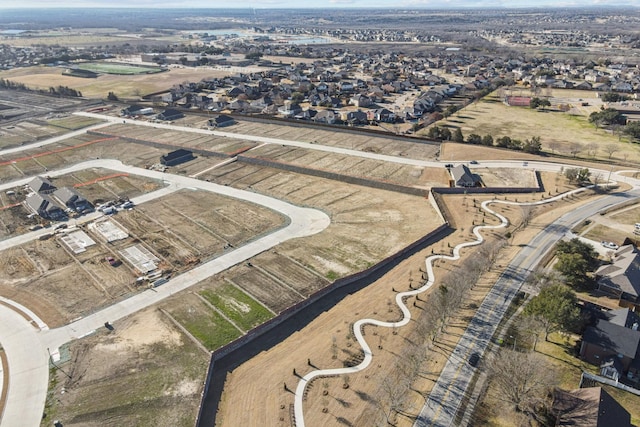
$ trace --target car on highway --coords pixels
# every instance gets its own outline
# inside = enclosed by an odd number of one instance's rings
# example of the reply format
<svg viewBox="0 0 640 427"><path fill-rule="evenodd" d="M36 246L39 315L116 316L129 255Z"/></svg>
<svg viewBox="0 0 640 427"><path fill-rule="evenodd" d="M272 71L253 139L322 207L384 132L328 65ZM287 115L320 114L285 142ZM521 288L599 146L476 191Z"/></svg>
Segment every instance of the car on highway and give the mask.
<svg viewBox="0 0 640 427"><path fill-rule="evenodd" d="M449 169L454 167L454 165L450 163L446 164L445 163L445 168Z"/></svg>
<svg viewBox="0 0 640 427"><path fill-rule="evenodd" d="M616 250L620 247L618 245L612 242L602 241L601 244L604 247L608 249Z"/></svg>
<svg viewBox="0 0 640 427"><path fill-rule="evenodd" d="M472 165L477 165L479 164L478 161L474 160L471 160L469 163Z"/></svg>
<svg viewBox="0 0 640 427"><path fill-rule="evenodd" d="M476 368L480 360L480 353L477 352L473 352L469 357L468 361L469 365Z"/></svg>

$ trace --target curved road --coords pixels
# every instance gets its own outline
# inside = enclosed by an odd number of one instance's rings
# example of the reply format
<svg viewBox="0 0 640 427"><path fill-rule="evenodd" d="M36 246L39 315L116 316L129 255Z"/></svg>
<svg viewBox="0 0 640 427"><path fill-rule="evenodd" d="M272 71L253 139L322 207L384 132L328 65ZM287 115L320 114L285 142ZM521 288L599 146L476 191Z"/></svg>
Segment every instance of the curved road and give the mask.
<svg viewBox="0 0 640 427"><path fill-rule="evenodd" d="M1 422L2 426L24 425L29 426L39 426L47 389L49 351L55 354L56 348L69 341L83 336L102 326L105 321L114 321L155 303L216 273L243 261L288 239L306 236L319 232L329 225L329 217L317 210L300 208L266 196L181 176L127 166L116 160L93 160L56 171L46 172L52 176L60 175L90 167L100 167L144 176L169 182L172 188L160 190L168 193L179 188L197 188L260 204L280 212L292 220L288 226L215 259L173 279L155 291L147 291L77 321L64 327L52 330L38 329L30 322L5 305L0 304L0 321L4 325L12 325L11 331L4 327L0 331L0 341L5 349L9 363L9 386L6 405ZM442 162L418 160L294 141L160 124L126 120L130 124L163 128L249 140L261 143L275 143L396 163L427 167L442 167ZM55 143L90 130L107 126L112 123L120 123L122 119L98 114L76 113L85 116L98 118L108 122L37 143L5 150L0 150L0 154L8 154ZM0 250L31 240L51 231L41 230L0 242ZM502 161L498 162L484 162L471 168L494 167L523 167L520 161ZM557 171L566 165L537 162L529 162L527 168L540 170ZM440 410L434 409L435 425L449 425L440 421L447 412L447 403ZM493 299L513 296L511 286L505 285ZM21 179L8 184L0 185L0 189L8 188L27 183L30 179ZM460 386L446 388L444 394L453 396ZM431 419L428 410L429 405L425 405L424 415L418 420ZM592 173L606 176L610 171L592 169ZM456 366L453 376L458 379L463 368ZM154 195L146 195L135 199L139 204ZM468 352L463 350L451 360L465 357ZM556 237L546 237L546 242L550 245L555 242ZM479 337L484 337L489 332L480 330ZM586 211L573 212L582 218ZM371 353L367 346L365 350L365 357ZM409 322L404 308L405 318L401 322ZM531 255L525 258L536 259L537 255ZM512 275L508 269L504 276ZM479 318L479 324L486 322Z"/></svg>
<svg viewBox="0 0 640 427"><path fill-rule="evenodd" d="M313 235L325 229L330 223L329 217L321 211L296 206L271 197L191 178L123 165L120 161L103 159L80 163L64 169L49 172L52 177L84 169L98 167L138 175L171 183L172 191L181 188L200 189L259 204L285 215L291 221L284 227L235 249L174 278L159 288L142 292L63 327L51 330L33 328L32 323L7 306L0 304L0 321L2 325L12 325L1 329L0 340L7 354L9 368L7 372L9 383L6 406L2 418L2 426L39 426L46 399L48 380L48 364L51 356L63 344L86 335L103 326L106 321L115 321L156 303L234 265L242 262L287 240ZM0 190L25 184L30 179L24 179L1 185ZM39 233L29 233L26 239L36 239ZM14 244L21 244L26 237L14 240ZM46 229L43 234L51 231Z"/></svg>

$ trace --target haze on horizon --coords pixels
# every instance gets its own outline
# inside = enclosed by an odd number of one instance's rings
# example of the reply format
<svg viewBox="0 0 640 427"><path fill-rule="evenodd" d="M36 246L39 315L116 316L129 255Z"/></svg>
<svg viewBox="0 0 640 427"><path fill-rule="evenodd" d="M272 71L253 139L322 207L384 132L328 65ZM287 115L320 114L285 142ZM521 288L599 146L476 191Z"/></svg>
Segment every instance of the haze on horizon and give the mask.
<svg viewBox="0 0 640 427"><path fill-rule="evenodd" d="M3 0L0 4L0 9L35 9L68 8L152 8L156 9L169 8L183 9L188 8L218 9L229 8L310 8L316 9L331 8L414 8L443 9L466 8L551 8L574 7L605 7L610 6L623 7L640 7L640 0L512 0L366 0L322 0L303 4L293 0L251 0L241 5L225 1L215 0L186 0L177 4L174 0L115 0L80 0L76 1L64 0L60 1L42 0Z"/></svg>

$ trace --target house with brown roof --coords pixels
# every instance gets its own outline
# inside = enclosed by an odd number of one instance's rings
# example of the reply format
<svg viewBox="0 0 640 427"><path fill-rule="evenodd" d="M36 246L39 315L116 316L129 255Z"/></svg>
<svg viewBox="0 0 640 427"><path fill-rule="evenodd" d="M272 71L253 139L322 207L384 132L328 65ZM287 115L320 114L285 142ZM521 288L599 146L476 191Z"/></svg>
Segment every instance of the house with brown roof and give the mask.
<svg viewBox="0 0 640 427"><path fill-rule="evenodd" d="M554 392L554 398L552 408L552 412L556 418L555 426L592 427L631 427L631 417L628 411L623 407L610 395L605 390L600 387L590 387L568 391L557 389Z"/></svg>

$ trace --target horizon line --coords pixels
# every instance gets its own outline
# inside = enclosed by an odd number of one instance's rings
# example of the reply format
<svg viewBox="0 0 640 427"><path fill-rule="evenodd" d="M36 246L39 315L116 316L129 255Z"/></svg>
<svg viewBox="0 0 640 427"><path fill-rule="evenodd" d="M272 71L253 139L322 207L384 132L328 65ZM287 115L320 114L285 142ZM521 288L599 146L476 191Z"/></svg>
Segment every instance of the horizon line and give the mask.
<svg viewBox="0 0 640 427"><path fill-rule="evenodd" d="M129 9L166 10L286 10L290 11L297 10L329 10L352 9L375 10L462 10L512 10L533 9L537 10L562 9L614 9L627 8L640 9L640 5L628 4L607 4L597 5L593 4L591 5L557 5L535 6L531 5L515 6L482 6L474 5L464 6L466 5L444 7L440 6L412 6L408 7L388 6L372 6L350 5L319 7L304 7L304 6L292 8L283 6L277 7L267 7L263 6L253 7L228 7L220 6L214 7L192 6L177 7L173 6L128 6L124 5L110 6L74 5L50 7L31 6L19 7L4 7L0 4L0 10L13 10L17 11L38 9L39 10L83 9L106 10Z"/></svg>

